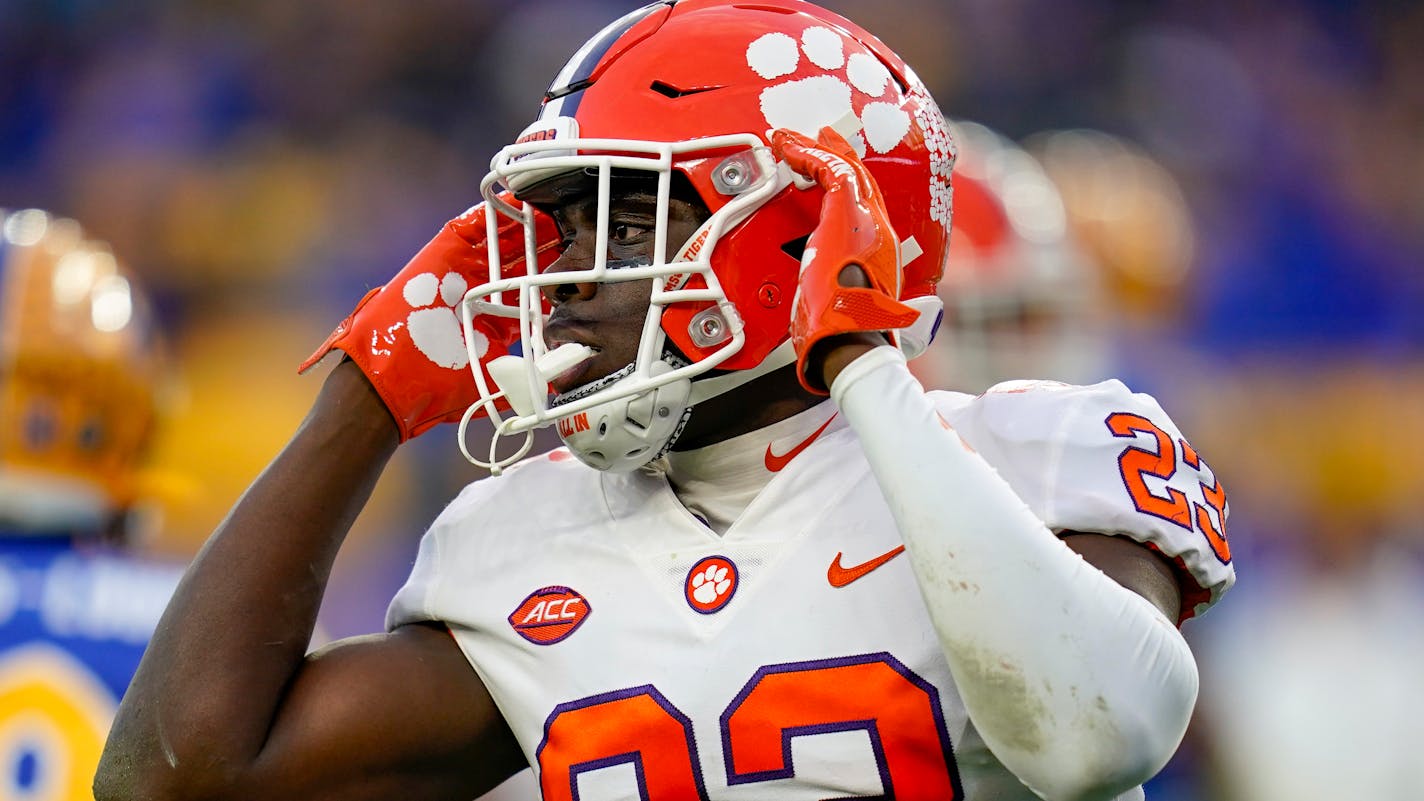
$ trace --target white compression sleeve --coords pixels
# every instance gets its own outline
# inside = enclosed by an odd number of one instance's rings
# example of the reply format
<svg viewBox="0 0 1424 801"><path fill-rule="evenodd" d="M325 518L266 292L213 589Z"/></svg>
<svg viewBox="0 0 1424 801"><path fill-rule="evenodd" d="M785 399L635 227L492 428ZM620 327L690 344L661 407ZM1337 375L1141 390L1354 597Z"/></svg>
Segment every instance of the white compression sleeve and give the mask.
<svg viewBox="0 0 1424 801"><path fill-rule="evenodd" d="M1171 756L1184 734L1199 687L1195 661L1176 627L1149 601L1115 582L1069 549L1034 515L997 471L969 448L939 414L895 348L881 346L856 360L837 377L830 393L857 434L900 531L940 641L971 719L995 755L1033 791L1045 799L1110 799L1150 778Z"/></svg>

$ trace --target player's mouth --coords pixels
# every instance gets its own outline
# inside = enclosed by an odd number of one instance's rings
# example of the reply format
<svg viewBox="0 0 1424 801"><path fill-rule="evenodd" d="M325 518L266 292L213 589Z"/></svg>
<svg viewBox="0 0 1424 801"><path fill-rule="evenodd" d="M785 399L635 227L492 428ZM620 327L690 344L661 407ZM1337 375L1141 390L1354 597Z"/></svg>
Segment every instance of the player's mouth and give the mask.
<svg viewBox="0 0 1424 801"><path fill-rule="evenodd" d="M564 394L571 390L584 385L603 376L596 366L602 351L595 346L589 345L593 352L581 361L553 376L548 381L557 394ZM551 345L550 350L554 350L559 345Z"/></svg>
<svg viewBox="0 0 1424 801"><path fill-rule="evenodd" d="M605 369L600 373L600 365L603 348L594 341L594 337L569 321L561 321L554 325L552 332L547 326L545 332L545 342L547 351L551 353L566 345L572 344L582 346L592 351L585 357L548 378L550 384L558 394L562 394L599 378L608 371Z"/></svg>

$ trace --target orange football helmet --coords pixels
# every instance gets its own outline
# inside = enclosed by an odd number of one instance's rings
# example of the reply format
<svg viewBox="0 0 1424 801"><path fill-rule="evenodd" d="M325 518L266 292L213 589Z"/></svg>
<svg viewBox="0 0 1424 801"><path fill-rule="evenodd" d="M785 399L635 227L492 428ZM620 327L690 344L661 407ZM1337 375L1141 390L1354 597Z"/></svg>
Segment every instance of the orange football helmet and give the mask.
<svg viewBox="0 0 1424 801"><path fill-rule="evenodd" d="M497 248L491 254L493 282L471 290L464 305L467 324L475 313L520 315L523 353L490 370L498 387L476 375L485 407L501 433L524 432L585 411L598 421L564 440L580 458L603 469L632 470L671 447L691 406L792 360L788 331L803 245L818 221L822 192L799 181L770 154L768 131L786 127L814 137L822 127L833 127L854 146L883 193L903 255L900 298L921 311L918 322L899 336L908 351L922 350L940 313L934 288L943 269L949 226L954 146L939 110L914 71L874 36L840 16L801 0L742 3L723 0L657 2L627 14L585 42L545 93L539 118L494 158L481 192L494 209L528 223L527 253L536 251L535 210L527 201L542 185L580 173L598 191L600 228L605 228L614 177L647 175L658 193L655 259L645 264L610 264L601 252L590 270L543 275L532 269L502 276ZM627 371L546 402L546 378L575 357L545 351L541 286L648 279L655 284L639 354ZM694 191L711 216L687 242L666 242L667 204L675 178ZM502 420L493 402L510 399L516 416ZM515 204L499 196L502 190L513 191Z"/></svg>

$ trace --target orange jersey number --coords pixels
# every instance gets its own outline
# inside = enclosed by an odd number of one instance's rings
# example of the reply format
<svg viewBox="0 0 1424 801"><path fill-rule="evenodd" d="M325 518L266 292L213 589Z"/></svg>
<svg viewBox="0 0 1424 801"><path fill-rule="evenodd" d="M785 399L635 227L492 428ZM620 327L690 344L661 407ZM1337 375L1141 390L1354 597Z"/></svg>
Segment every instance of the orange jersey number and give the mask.
<svg viewBox="0 0 1424 801"><path fill-rule="evenodd" d="M729 785L746 784L795 776L789 757L792 737L853 730L867 731L886 797L950 801L963 798L937 690L886 652L837 659L768 666L757 671L720 717L722 748ZM616 764L633 763L643 798L652 801L708 798L690 721L652 686L647 685L560 705L550 717L538 754L544 799L575 799L579 773Z"/></svg>
<svg viewBox="0 0 1424 801"><path fill-rule="evenodd" d="M579 773L619 764L632 763L639 778L645 799L706 799L690 720L649 684L621 691L599 695L557 706L545 726L545 736L537 754L541 775L541 794L544 801L573 801Z"/></svg>
<svg viewBox="0 0 1424 801"><path fill-rule="evenodd" d="M1224 563L1230 562L1231 556L1226 536L1226 492L1195 450L1184 439L1174 442L1170 434L1146 418L1135 414L1120 412L1108 416L1104 423L1115 437L1134 437L1143 433L1156 439L1156 450L1130 446L1123 450L1118 459L1120 472L1129 496L1139 511L1168 521L1186 530L1198 529L1207 540L1217 558ZM1211 485L1198 479L1197 483L1202 499L1201 503L1191 502L1182 491L1171 486L1165 486L1165 496L1153 493L1146 482L1149 476L1167 483L1176 473L1180 465L1184 465L1203 477L1211 474Z"/></svg>

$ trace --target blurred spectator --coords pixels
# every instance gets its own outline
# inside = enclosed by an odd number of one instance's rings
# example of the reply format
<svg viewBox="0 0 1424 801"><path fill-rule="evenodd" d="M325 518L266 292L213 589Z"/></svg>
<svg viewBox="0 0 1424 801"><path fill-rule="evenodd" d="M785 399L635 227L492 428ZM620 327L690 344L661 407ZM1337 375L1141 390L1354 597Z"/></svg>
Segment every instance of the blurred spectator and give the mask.
<svg viewBox="0 0 1424 801"><path fill-rule="evenodd" d="M77 224L33 209L0 215L0 795L7 799L86 799L111 718L180 574L182 565L141 559L134 550L152 522L146 513L161 484L143 466L165 387L165 358L144 292L103 244L85 238Z"/></svg>
<svg viewBox="0 0 1424 801"><path fill-rule="evenodd" d="M1184 367L1202 356L1184 350L1183 335L1197 325L1188 299L1199 268L1196 224L1178 179L1144 148L1127 137L1092 129L1079 128L1037 132L1024 139L1024 147L1037 158L1061 196L1070 237L1082 250L1097 284L1096 303L1088 313L1098 320L1101 344L1112 375L1143 391L1170 396Z"/></svg>
<svg viewBox="0 0 1424 801"><path fill-rule="evenodd" d="M911 366L925 385L976 393L1002 381L1017 379L1050 379L1073 383L1092 383L1112 376L1108 336L1111 326L1099 271L1070 233L1065 208L1057 188L1033 156L1000 134L976 122L960 120L950 123L960 151L954 172L954 207L948 263L938 290L945 307L941 329L927 354Z"/></svg>
<svg viewBox="0 0 1424 801"><path fill-rule="evenodd" d="M1414 751L1424 739L1424 697L1417 691L1419 666L1424 657L1424 534L1418 522L1424 512L1424 458L1413 444L1424 438L1424 407L1406 400L1424 391L1424 367L1382 369L1368 361L1349 364L1255 364L1249 376L1221 376L1211 385L1224 407L1262 410L1205 420L1213 440L1243 442L1232 489L1233 513L1254 521L1249 537L1237 536L1236 558L1254 577L1194 643L1201 664L1203 693L1195 729L1220 801L1269 801L1320 797L1341 792L1353 797L1403 801L1420 797L1424 770Z"/></svg>

